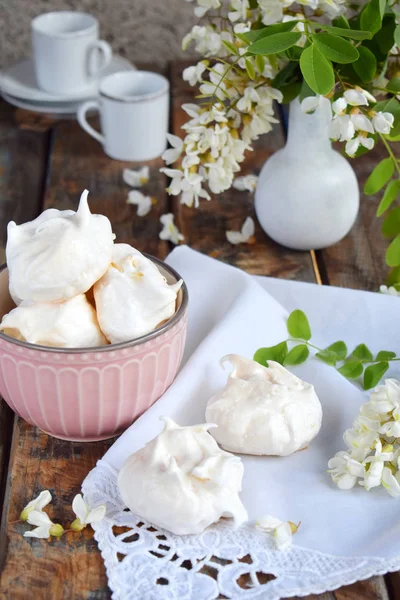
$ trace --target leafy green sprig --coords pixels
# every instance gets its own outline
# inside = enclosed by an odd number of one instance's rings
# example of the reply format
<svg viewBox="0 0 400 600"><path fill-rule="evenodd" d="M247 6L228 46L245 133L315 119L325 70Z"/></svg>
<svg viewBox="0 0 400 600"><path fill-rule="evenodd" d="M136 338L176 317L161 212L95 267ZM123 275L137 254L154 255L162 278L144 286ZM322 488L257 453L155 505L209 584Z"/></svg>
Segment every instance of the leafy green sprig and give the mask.
<svg viewBox="0 0 400 600"><path fill-rule="evenodd" d="M290 338L271 347L259 348L255 353L253 359L261 365L266 366L268 360L273 360L284 366L294 366L304 363L310 355L310 348L316 358L335 368L342 375L348 379L357 379L363 376L362 385L365 390L375 387L380 381L388 369L390 362L400 360L393 351L381 350L374 356L367 346L363 343L357 345L355 349L349 353L346 343L342 341L337 341L322 349L309 342L312 336L311 329L308 319L304 312L300 310L295 310L288 316L287 327Z"/></svg>

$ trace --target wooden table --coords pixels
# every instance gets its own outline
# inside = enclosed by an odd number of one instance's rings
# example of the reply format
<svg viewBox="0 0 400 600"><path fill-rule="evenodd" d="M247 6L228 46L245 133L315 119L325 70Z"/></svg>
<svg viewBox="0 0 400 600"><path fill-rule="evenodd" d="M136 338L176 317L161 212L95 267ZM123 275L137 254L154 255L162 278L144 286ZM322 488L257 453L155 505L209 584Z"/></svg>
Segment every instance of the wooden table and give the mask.
<svg viewBox="0 0 400 600"><path fill-rule="evenodd" d="M122 179L122 168L133 165L107 159L98 143L81 130L76 122L53 119L13 108L0 100L0 261L4 260L7 221L14 220L19 223L32 219L45 208L75 209L83 188L90 189L90 205L93 212L105 214L110 218L118 242L126 242L163 259L172 247L158 238L160 214L173 211L177 223L191 247L254 274L370 290L376 290L385 277L384 252L385 244L380 235L380 224L375 217L377 198L362 198L360 214L350 236L330 249L313 253L291 251L274 244L257 225L256 244L233 246L226 241L225 230L239 228L247 215L253 215L253 197L247 193L231 190L211 202L203 202L198 210L180 206L179 199L170 197L165 193L166 179L158 172L162 160L151 162L151 179L147 191L158 200L148 217L138 219L135 207L126 204L128 189ZM85 476L111 444L112 440L88 444L55 440L14 415L0 399L0 505L4 500L0 533L1 599L70 600L80 599L103 600L110 597L102 560L90 529L50 542L22 538L24 526L15 523L22 507L43 489L50 489L54 499L49 511L51 517L65 523L71 517L71 502ZM400 600L399 573L383 577L378 577L318 596L322 600ZM185 116L180 105L193 99L193 91L181 81L183 62L169 66L165 71L171 82L171 131L179 135ZM278 127L261 139L244 168L245 173L257 172L270 155L284 144L285 134L283 128ZM380 155L376 150L353 162L361 185ZM153 64L145 66L157 70Z"/></svg>

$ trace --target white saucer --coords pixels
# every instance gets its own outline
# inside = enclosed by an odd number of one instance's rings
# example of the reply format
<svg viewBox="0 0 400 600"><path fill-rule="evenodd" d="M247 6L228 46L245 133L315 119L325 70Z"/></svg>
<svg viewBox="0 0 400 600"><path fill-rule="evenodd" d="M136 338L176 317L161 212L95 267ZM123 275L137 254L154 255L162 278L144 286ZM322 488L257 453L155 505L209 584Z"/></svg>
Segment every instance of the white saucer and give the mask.
<svg viewBox="0 0 400 600"><path fill-rule="evenodd" d="M4 96L11 96L18 100L41 103L46 102L55 105L61 103L67 103L71 104L91 99L97 95L97 89L100 78L91 86L87 90L78 92L67 97L54 95L41 90L36 83L33 64L33 60L30 58L16 64L0 75L0 93ZM115 55L106 70L102 73L102 77L119 71L130 70L135 70L135 67L126 59L120 56ZM38 112L46 112L42 110Z"/></svg>
<svg viewBox="0 0 400 600"><path fill-rule="evenodd" d="M63 116L67 118L76 118L77 109L84 100L78 101L46 102L37 102L20 99L2 92L0 95L2 96L4 100L16 107L32 111L46 114Z"/></svg>

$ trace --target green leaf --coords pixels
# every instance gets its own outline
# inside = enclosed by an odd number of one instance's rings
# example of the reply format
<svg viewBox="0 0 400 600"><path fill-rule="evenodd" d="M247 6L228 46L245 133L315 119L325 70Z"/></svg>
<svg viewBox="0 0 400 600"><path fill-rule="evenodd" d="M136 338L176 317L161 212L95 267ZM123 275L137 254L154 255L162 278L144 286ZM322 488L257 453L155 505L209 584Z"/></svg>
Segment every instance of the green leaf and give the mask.
<svg viewBox="0 0 400 600"><path fill-rule="evenodd" d="M292 348L284 360L283 364L284 366L293 365L298 365L306 361L309 355L309 350L306 344L301 344Z"/></svg>
<svg viewBox="0 0 400 600"><path fill-rule="evenodd" d="M400 283L400 266L394 268L392 268L389 273L387 277L385 282L388 287L396 285L397 287Z"/></svg>
<svg viewBox="0 0 400 600"><path fill-rule="evenodd" d="M263 56L261 55L257 55L255 59L255 61L256 67L259 73L260 74L262 74L264 72L265 66L265 60Z"/></svg>
<svg viewBox="0 0 400 600"><path fill-rule="evenodd" d="M342 15L340 15L340 16L332 20L332 22L334 26L339 28L341 27L346 29L350 29L350 25L347 19Z"/></svg>
<svg viewBox="0 0 400 600"><path fill-rule="evenodd" d="M283 364L286 357L288 353L288 347L286 342L282 342L274 346L270 347L261 348L256 351L254 355L253 360L264 366L266 366L268 360L272 360L279 363L279 364Z"/></svg>
<svg viewBox="0 0 400 600"><path fill-rule="evenodd" d="M396 353L391 351L386 351L384 350L377 353L376 360L379 361L387 361L392 359L396 357Z"/></svg>
<svg viewBox="0 0 400 600"><path fill-rule="evenodd" d="M391 243L387 249L385 257L387 266L394 267L400 265L400 235L397 235Z"/></svg>
<svg viewBox="0 0 400 600"><path fill-rule="evenodd" d="M392 159L389 157L384 159L377 165L369 176L365 184L364 189L364 193L367 195L371 195L375 194L381 190L386 183L390 180L393 175L394 171L394 165Z"/></svg>
<svg viewBox="0 0 400 600"><path fill-rule="evenodd" d="M359 58L359 54L356 48L349 41L345 40L341 37L327 33L319 33L311 36L312 41L318 48L324 56L334 62L342 64L351 63L355 61Z"/></svg>
<svg viewBox="0 0 400 600"><path fill-rule="evenodd" d="M302 47L296 46L292 46L292 47L288 49L283 53L285 57L289 59L290 61L294 61L298 62L300 60L302 53L304 49Z"/></svg>
<svg viewBox="0 0 400 600"><path fill-rule="evenodd" d="M227 40L222 40L222 44L224 45L227 50L233 54L238 55L239 53L238 48L231 42Z"/></svg>
<svg viewBox="0 0 400 600"><path fill-rule="evenodd" d="M251 80L254 80L256 75L254 67L250 59L246 57L245 62L246 70L247 74Z"/></svg>
<svg viewBox="0 0 400 600"><path fill-rule="evenodd" d="M331 91L335 83L335 78L333 68L331 63L318 49L313 43L312 45L304 50L301 56L300 63L300 67L305 80L311 89L317 94L325 95Z"/></svg>
<svg viewBox="0 0 400 600"><path fill-rule="evenodd" d="M292 31L295 26L299 21L296 20L283 23L279 23L267 26L257 30L254 30L241 34L241 38L246 40L248 43L252 43L260 39L279 33Z"/></svg>
<svg viewBox="0 0 400 600"><path fill-rule="evenodd" d="M394 39L397 46L400 47L400 25L397 25L397 26L394 33Z"/></svg>
<svg viewBox="0 0 400 600"><path fill-rule="evenodd" d="M337 361L337 357L335 353L325 349L321 351L316 353L315 356L324 362L331 366L335 366Z"/></svg>
<svg viewBox="0 0 400 600"><path fill-rule="evenodd" d="M396 93L394 94L400 93L400 77L397 77L388 82L386 88L389 92Z"/></svg>
<svg viewBox="0 0 400 600"><path fill-rule="evenodd" d="M364 375L363 386L365 390L370 389L374 387L378 384L389 367L389 364L386 362L380 362L370 366L365 369Z"/></svg>
<svg viewBox="0 0 400 600"><path fill-rule="evenodd" d="M327 351L334 352L337 357L337 360L343 360L346 358L348 350L346 344L342 341L337 341L326 348Z"/></svg>
<svg viewBox="0 0 400 600"><path fill-rule="evenodd" d="M298 70L298 66L293 62L289 62L287 65L280 70L272 82L272 87L280 89L282 85L286 85L289 83L293 82L297 75ZM258 54L257 59L259 55Z"/></svg>
<svg viewBox="0 0 400 600"><path fill-rule="evenodd" d="M376 73L377 67L377 61L374 54L368 48L362 46L358 47L359 57L352 65L355 71L360 78L364 82L370 82L374 77Z"/></svg>
<svg viewBox="0 0 400 600"><path fill-rule="evenodd" d="M308 341L311 337L311 329L307 317L303 311L297 309L292 312L289 316L287 322L287 328L290 335L294 338L302 339Z"/></svg>
<svg viewBox="0 0 400 600"><path fill-rule="evenodd" d="M387 238L392 238L400 234L400 207L396 207L396 208L390 211L386 217L383 223L382 228L382 234Z"/></svg>
<svg viewBox="0 0 400 600"><path fill-rule="evenodd" d="M307 97L314 96L316 95L314 91L310 88L304 79L303 79L301 88L299 96L300 101Z"/></svg>
<svg viewBox="0 0 400 600"><path fill-rule="evenodd" d="M343 366L338 369L338 372L347 378L352 379L357 379L363 372L363 364L358 361L347 361Z"/></svg>
<svg viewBox="0 0 400 600"><path fill-rule="evenodd" d="M289 104L292 100L298 96L301 90L301 85L303 84L299 81L295 81L291 83L281 87L280 90L283 94L282 104Z"/></svg>
<svg viewBox="0 0 400 600"><path fill-rule="evenodd" d="M317 27L335 35L346 37L357 40L361 40L370 39L373 37L371 32L367 31L351 29L335 27L318 23Z"/></svg>
<svg viewBox="0 0 400 600"><path fill-rule="evenodd" d="M383 60L387 59L387 55L395 43L394 36L395 31L396 27L395 16L394 14L386 14L383 19L382 28L377 32L373 38L377 45L380 52L383 56ZM380 61L381 57L376 56ZM369 48L373 51L375 49Z"/></svg>
<svg viewBox="0 0 400 600"><path fill-rule="evenodd" d="M366 345L362 343L357 346L353 351L351 355L351 357L355 357L361 360L368 361L373 360L373 356L371 352Z"/></svg>
<svg viewBox="0 0 400 600"><path fill-rule="evenodd" d="M362 29L372 32L374 34L381 29L382 23L382 18L380 2L379 0L370 0L365 6L361 14L360 23Z"/></svg>
<svg viewBox="0 0 400 600"><path fill-rule="evenodd" d="M251 54L256 54L269 55L284 51L297 43L301 37L301 33L289 32L282 33L279 33L265 37L256 41L249 46L247 50Z"/></svg>
<svg viewBox="0 0 400 600"><path fill-rule="evenodd" d="M392 204L396 198L400 191L400 179L390 181L385 189L383 196L377 210L377 216L380 217Z"/></svg>

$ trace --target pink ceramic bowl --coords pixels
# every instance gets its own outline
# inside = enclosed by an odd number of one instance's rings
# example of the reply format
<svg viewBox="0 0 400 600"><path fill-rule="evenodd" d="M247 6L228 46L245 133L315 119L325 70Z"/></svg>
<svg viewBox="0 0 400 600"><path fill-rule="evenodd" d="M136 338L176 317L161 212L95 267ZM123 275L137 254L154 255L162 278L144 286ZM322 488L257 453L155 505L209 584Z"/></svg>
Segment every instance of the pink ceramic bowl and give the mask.
<svg viewBox="0 0 400 600"><path fill-rule="evenodd" d="M73 441L92 441L104 439L120 434L159 398L174 380L181 362L186 338L187 323L188 292L184 283L177 298L177 311L173 317L153 332L132 341L95 348L61 349L36 345L16 340L0 332L0 394L15 413L52 436ZM8 292L8 271L4 265L0 272L0 318L14 306ZM156 258L150 257L171 284L181 279L175 270Z"/></svg>

